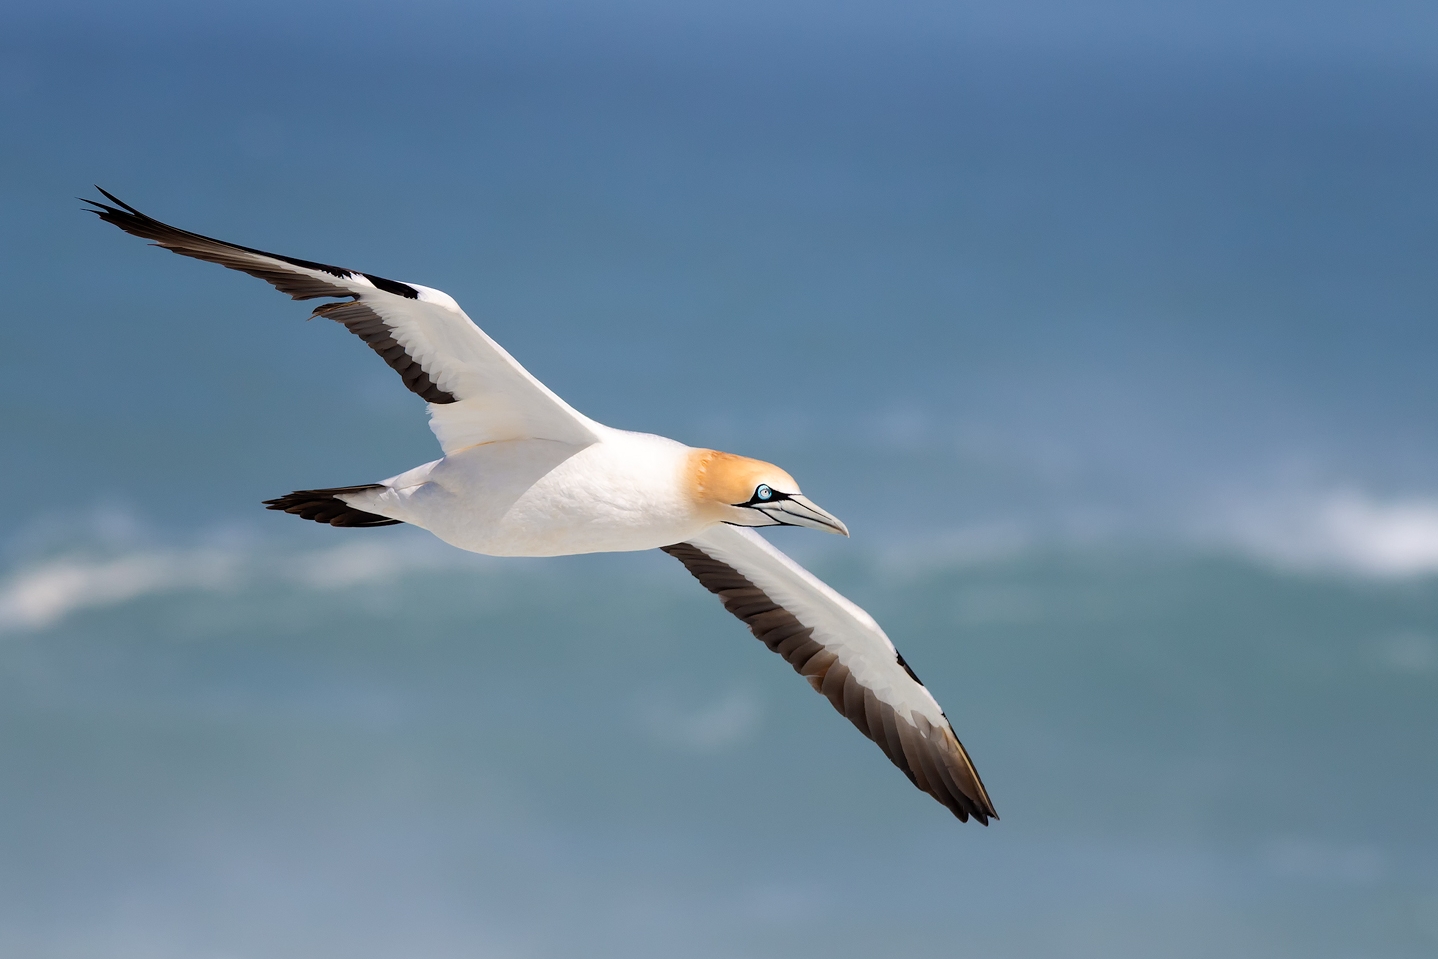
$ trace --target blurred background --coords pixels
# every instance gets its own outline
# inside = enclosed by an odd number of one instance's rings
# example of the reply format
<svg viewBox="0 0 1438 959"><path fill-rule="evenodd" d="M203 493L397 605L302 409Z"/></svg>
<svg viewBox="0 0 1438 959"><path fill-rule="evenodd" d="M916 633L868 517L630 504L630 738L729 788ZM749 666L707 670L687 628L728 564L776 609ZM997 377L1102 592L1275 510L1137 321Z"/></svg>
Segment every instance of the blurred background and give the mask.
<svg viewBox="0 0 1438 959"><path fill-rule="evenodd" d="M7 345L0 356L5 511L0 523L0 952L10 956L199 959L318 957L1418 957L1438 953L1438 325L1438 7L1411 2L730 2L100 3L61 0L0 9L0 263ZM445 289L539 378L597 420L777 461L854 530L852 541L786 529L770 537L876 615L949 712L1004 817L988 829L953 821L661 553L504 562L460 553L412 529L332 530L261 510L259 501L294 489L375 481L438 455L419 400L357 340L253 279L146 247L81 211L92 182L184 229Z"/></svg>

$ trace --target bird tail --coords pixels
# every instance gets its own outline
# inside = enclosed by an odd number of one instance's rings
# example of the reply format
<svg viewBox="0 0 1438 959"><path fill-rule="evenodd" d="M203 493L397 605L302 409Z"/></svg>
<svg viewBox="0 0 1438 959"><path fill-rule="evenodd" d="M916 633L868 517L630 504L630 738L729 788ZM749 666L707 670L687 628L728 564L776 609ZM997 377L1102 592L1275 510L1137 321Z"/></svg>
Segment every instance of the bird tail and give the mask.
<svg viewBox="0 0 1438 959"><path fill-rule="evenodd" d="M338 494L354 493L385 488L380 483L347 487L296 491L275 499L263 501L267 509L287 512L305 519L338 527L366 528L400 524L402 521L358 509L339 498Z"/></svg>

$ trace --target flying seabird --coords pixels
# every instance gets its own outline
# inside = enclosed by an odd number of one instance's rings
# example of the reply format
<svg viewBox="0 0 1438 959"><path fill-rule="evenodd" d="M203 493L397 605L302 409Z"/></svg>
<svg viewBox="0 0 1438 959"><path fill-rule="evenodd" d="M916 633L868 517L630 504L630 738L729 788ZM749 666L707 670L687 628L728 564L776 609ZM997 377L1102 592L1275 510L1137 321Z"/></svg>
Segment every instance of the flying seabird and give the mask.
<svg viewBox="0 0 1438 959"><path fill-rule="evenodd" d="M659 548L678 560L771 650L778 653L921 789L963 821L998 818L982 782L941 708L872 617L753 532L754 527L802 526L848 536L844 523L806 498L790 474L767 462L601 425L575 410L522 367L440 290L232 244L166 225L100 189L110 204L87 200L101 219L161 247L256 276L297 300L327 298L312 313L337 321L362 338L428 404L430 424L445 455L380 483L293 492L265 503L266 507L342 528L413 524L462 549L495 556L544 556Z"/></svg>

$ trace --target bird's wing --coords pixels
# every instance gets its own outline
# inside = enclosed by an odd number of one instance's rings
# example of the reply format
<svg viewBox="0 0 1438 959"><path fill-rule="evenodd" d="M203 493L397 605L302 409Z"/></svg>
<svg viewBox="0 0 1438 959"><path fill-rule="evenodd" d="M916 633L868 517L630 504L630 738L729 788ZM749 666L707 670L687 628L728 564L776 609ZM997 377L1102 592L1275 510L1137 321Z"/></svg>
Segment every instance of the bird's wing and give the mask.
<svg viewBox="0 0 1438 959"><path fill-rule="evenodd" d="M750 529L719 525L684 543L663 548L676 558L771 650L778 653L859 730L876 743L911 780L965 821L972 816L982 823L998 818L975 768L943 712L876 622L863 610L832 589Z"/></svg>
<svg viewBox="0 0 1438 959"><path fill-rule="evenodd" d="M480 443L533 437L587 446L596 440L595 424L553 393L472 322L451 297L439 291L355 271L242 247L176 228L149 217L101 189L114 206L90 200L101 219L174 252L215 263L259 277L295 299L341 298L318 306L312 314L338 321L363 339L402 377L407 387L430 403L431 426L446 453Z"/></svg>

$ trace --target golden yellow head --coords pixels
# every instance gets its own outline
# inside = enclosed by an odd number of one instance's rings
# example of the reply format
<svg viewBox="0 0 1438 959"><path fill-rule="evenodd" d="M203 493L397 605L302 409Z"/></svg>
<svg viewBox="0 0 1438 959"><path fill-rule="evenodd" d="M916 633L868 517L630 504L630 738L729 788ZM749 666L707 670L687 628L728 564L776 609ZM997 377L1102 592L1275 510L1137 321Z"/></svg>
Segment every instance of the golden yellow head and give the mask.
<svg viewBox="0 0 1438 959"><path fill-rule="evenodd" d="M689 466L691 490L701 510L717 521L741 526L805 526L848 535L847 527L835 517L816 506L803 496L796 481L785 471L767 462L709 449L696 449L691 453Z"/></svg>

